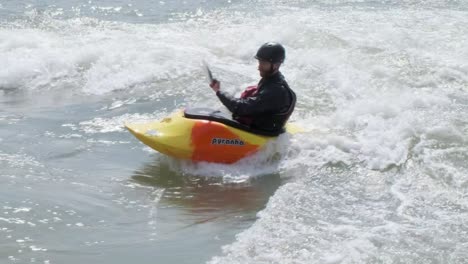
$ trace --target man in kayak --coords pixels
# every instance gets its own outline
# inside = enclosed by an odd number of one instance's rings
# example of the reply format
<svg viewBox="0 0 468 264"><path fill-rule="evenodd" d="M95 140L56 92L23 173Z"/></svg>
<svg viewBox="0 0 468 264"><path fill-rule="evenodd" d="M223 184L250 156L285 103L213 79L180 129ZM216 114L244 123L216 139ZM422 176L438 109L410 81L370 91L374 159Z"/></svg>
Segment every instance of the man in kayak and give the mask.
<svg viewBox="0 0 468 264"><path fill-rule="evenodd" d="M257 86L250 86L243 92L240 98L235 98L220 90L220 82L214 79L210 86L215 92L217 96L225 107L232 112L234 119L244 124L257 129L275 133L281 133L288 119L294 110L296 99L295 93L290 88L283 76L279 70L281 65L285 59L285 49L280 43L268 42L259 47L255 57L258 61L258 68L261 78Z"/></svg>

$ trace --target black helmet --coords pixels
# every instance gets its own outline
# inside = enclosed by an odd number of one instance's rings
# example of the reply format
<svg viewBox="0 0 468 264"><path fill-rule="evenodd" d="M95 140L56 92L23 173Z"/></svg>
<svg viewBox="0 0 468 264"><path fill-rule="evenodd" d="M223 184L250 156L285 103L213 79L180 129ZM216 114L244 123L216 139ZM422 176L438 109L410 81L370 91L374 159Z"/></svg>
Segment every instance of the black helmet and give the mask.
<svg viewBox="0 0 468 264"><path fill-rule="evenodd" d="M267 61L273 63L281 63L284 61L285 57L285 50L283 46L281 44L273 42L268 42L264 44L258 49L258 50L255 57L256 59L261 60Z"/></svg>

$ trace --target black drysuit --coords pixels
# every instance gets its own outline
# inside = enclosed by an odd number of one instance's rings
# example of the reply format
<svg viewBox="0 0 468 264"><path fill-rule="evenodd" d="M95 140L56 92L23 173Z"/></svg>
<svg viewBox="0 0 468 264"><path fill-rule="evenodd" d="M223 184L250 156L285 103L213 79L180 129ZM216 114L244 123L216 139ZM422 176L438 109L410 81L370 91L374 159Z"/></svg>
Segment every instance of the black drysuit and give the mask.
<svg viewBox="0 0 468 264"><path fill-rule="evenodd" d="M295 102L295 95L288 85L282 74L279 72L269 77L261 79L257 87L257 92L254 96L245 98L235 98L219 90L216 94L220 100L233 114L233 118L254 128L266 131L276 132L282 130L287 120L293 111Z"/></svg>

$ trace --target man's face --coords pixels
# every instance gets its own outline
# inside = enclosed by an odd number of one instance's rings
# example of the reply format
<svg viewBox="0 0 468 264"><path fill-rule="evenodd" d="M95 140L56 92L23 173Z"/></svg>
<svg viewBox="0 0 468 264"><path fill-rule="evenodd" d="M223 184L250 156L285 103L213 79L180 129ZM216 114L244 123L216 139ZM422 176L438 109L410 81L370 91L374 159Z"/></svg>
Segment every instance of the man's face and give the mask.
<svg viewBox="0 0 468 264"><path fill-rule="evenodd" d="M272 64L270 62L262 60L258 60L258 67L259 73L262 78L264 77L268 77L272 72Z"/></svg>

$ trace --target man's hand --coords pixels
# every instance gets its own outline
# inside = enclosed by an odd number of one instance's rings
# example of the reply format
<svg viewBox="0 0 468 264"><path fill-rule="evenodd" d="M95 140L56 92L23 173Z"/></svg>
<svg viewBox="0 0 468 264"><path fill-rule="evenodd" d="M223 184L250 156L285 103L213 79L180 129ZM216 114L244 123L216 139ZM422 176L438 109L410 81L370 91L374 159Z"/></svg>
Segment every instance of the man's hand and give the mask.
<svg viewBox="0 0 468 264"><path fill-rule="evenodd" d="M220 89L220 83L219 81L214 79L211 83L210 86L211 87L213 91L218 92Z"/></svg>

